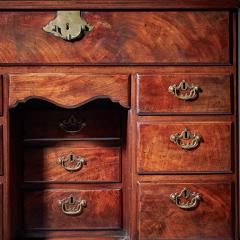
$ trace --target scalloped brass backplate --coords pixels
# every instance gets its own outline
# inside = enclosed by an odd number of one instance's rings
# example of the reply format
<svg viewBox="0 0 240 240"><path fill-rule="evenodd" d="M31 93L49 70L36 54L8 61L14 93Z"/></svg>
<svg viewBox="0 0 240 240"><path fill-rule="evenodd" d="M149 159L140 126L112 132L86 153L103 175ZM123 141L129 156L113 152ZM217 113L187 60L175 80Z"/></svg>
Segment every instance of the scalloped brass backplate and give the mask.
<svg viewBox="0 0 240 240"><path fill-rule="evenodd" d="M79 11L57 11L57 15L55 19L51 21L45 26L43 28L44 31L52 34L57 37L61 38L67 41L73 41L79 39L80 39L84 36L85 32L91 31L94 28L88 24L82 17L81 19L81 12Z"/></svg>

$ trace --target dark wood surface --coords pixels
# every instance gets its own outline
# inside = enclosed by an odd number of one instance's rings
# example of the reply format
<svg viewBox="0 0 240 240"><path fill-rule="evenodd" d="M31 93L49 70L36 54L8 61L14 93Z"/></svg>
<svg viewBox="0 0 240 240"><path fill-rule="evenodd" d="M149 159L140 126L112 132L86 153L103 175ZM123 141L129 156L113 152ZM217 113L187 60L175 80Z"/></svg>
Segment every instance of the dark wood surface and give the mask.
<svg viewBox="0 0 240 240"><path fill-rule="evenodd" d="M184 173L191 172L222 172L229 173L232 169L232 147L233 149L232 140L232 122L226 122L205 121L197 122L193 121L189 122L180 122L172 120L171 122L164 121L154 122L142 122L138 123L138 143L136 147L138 154L138 173L173 173L180 172ZM184 150L174 143L170 141L170 136L177 133L181 134L185 128L189 129L191 133L201 136L202 141L197 148L188 151ZM185 140L185 144L191 142L191 140Z"/></svg>
<svg viewBox="0 0 240 240"><path fill-rule="evenodd" d="M44 99L54 103L54 104L66 107L72 107L86 103L97 98L109 98L114 102L118 102L125 107L128 107L130 103L129 98L130 90L129 79L129 75L117 74L113 75L105 74L100 75L86 74L73 74L75 75L67 74L16 74L10 76L10 89L9 104L11 108L19 103L27 101L30 97Z"/></svg>
<svg viewBox="0 0 240 240"><path fill-rule="evenodd" d="M230 40L233 37L230 31L231 19L229 12L225 11L167 12L163 11L155 12L121 12L117 11L111 12L106 11L102 12L86 12L81 16L95 28L79 41L70 43L45 32L42 29L48 22L55 18L55 12L42 12L28 12L27 17L24 12L2 12L0 20L1 29L2 33L0 37L0 64L25 64L29 65L36 64L121 64L196 64L227 65L232 62L231 56L232 48Z"/></svg>
<svg viewBox="0 0 240 240"><path fill-rule="evenodd" d="M14 0L10 1L0 0L0 9L24 9L22 10L31 9L93 9L154 9L204 9L229 9L238 8L240 5L238 0L186 0L182 1L176 0L131 0L127 1L117 0L71 0L67 1L55 0L46 0L42 1L38 0Z"/></svg>
<svg viewBox="0 0 240 240"><path fill-rule="evenodd" d="M139 208L138 212L139 216L138 224L139 224L140 239L149 240L156 239L233 239L233 232L231 216L232 211L231 206L231 183L216 183L212 182L206 183L168 183L139 183ZM191 192L201 193L202 199L196 209L186 210L181 209L172 202L169 197L171 193L180 193L184 187L188 188Z"/></svg>
<svg viewBox="0 0 240 240"><path fill-rule="evenodd" d="M141 114L165 114L182 113L193 114L200 113L204 114L208 113L229 114L232 112L232 80L230 75L208 75L210 74L202 75L184 75L178 74L176 75L173 74L169 75L137 75L137 86L138 112ZM196 99L187 101L181 100L171 93L168 92L168 87L174 85L178 86L184 79L189 85L198 86L200 90ZM182 94L189 94L190 90L189 89L185 91L182 91Z"/></svg>
<svg viewBox="0 0 240 240"><path fill-rule="evenodd" d="M120 114L116 111L98 110L83 110L77 111L73 110L51 111L36 110L30 111L24 111L24 137L26 140L33 139L65 138L72 139L80 138L84 139L109 138L120 138L121 134L121 118ZM83 121L86 125L77 133L72 134L67 132L59 126L63 121L67 120L67 122L72 115L79 121Z"/></svg>
<svg viewBox="0 0 240 240"><path fill-rule="evenodd" d="M3 157L4 151L3 146L4 148L3 143L4 142L3 135L3 127L4 126L0 125L0 175L3 175Z"/></svg>
<svg viewBox="0 0 240 240"><path fill-rule="evenodd" d="M80 142L73 142L69 143L57 143L52 146L40 147L29 147L25 148L24 157L24 181L29 182L78 182L117 182L121 181L121 150L117 147L82 147ZM86 162L81 169L75 172L68 172L63 166L58 163L58 159L71 153L79 157L84 158ZM72 167L76 167L76 162L72 163L66 163L67 166Z"/></svg>
<svg viewBox="0 0 240 240"><path fill-rule="evenodd" d="M122 225L121 193L120 189L112 190L78 190L70 189L64 190L58 189L60 190L30 191L24 193L24 211L25 215L24 226L25 230L29 229L62 230L69 230L90 229L94 230L101 229L121 229ZM71 194L78 199L83 199L87 201L87 207L83 209L82 214L78 216L68 216L63 213L59 205L58 201L69 197Z"/></svg>

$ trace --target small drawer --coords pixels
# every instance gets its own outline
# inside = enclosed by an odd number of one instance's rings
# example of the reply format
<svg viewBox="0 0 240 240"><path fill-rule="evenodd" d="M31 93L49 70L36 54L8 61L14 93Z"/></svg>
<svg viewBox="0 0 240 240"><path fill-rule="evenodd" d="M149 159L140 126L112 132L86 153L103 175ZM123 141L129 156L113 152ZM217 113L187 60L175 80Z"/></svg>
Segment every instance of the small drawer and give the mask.
<svg viewBox="0 0 240 240"><path fill-rule="evenodd" d="M180 74L158 75L139 75L137 77L137 84L138 88L137 97L137 106L139 114L171 114L176 113L213 114L230 114L232 110L231 102L232 98L232 80L230 75L213 75L207 74L203 75L195 74Z"/></svg>
<svg viewBox="0 0 240 240"><path fill-rule="evenodd" d="M83 147L77 142L72 142L68 143L57 143L52 146L40 146L26 147L24 151L24 181L29 182L41 181L48 182L119 182L121 179L121 152L119 147Z"/></svg>
<svg viewBox="0 0 240 240"><path fill-rule="evenodd" d="M122 211L121 190L117 189L101 190L83 190L69 189L65 190L61 189L55 189L57 190L30 191L24 192L24 229L27 230L109 230L116 230L122 228Z"/></svg>
<svg viewBox="0 0 240 240"><path fill-rule="evenodd" d="M174 239L228 239L233 239L232 213L231 200L232 192L230 183L139 183L139 207L138 213L139 239L143 240Z"/></svg>
<svg viewBox="0 0 240 240"><path fill-rule="evenodd" d="M178 172L185 173L197 172L220 173L229 173L233 170L231 169L232 135L232 129L233 127L231 122L162 122L142 122L138 123L138 139L137 143L138 155L137 159L138 167L138 173L143 174L149 174L154 173L158 174L163 173L174 173Z"/></svg>
<svg viewBox="0 0 240 240"><path fill-rule="evenodd" d="M74 111L70 110L54 111L48 110L50 111L24 111L24 139L34 139L57 138L75 138L91 139L100 138L120 138L121 128L121 117L119 112L115 111L83 110Z"/></svg>

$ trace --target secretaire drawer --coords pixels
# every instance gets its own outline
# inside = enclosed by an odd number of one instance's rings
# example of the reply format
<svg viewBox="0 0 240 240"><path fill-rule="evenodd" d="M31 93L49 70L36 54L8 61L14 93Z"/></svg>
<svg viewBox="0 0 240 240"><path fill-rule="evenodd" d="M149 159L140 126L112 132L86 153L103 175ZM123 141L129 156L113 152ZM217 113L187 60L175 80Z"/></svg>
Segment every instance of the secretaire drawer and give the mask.
<svg viewBox="0 0 240 240"><path fill-rule="evenodd" d="M138 113L143 114L157 114L198 113L202 114L206 113L221 114L230 114L232 110L231 102L232 104L232 80L230 75L196 74L169 74L159 75L155 74L151 75L145 75L137 74L137 103Z"/></svg>
<svg viewBox="0 0 240 240"><path fill-rule="evenodd" d="M68 143L58 143L48 146L33 146L25 147L24 154L24 180L27 182L31 181L58 182L119 182L121 178L121 152L119 147L101 146L84 147L79 144L79 142L72 142Z"/></svg>
<svg viewBox="0 0 240 240"><path fill-rule="evenodd" d="M139 208L138 213L139 239L143 240L174 239L214 239L218 240L233 239L232 218L232 208L231 210L232 198L231 183L213 183L215 182L207 183L151 183L139 183Z"/></svg>
<svg viewBox="0 0 240 240"><path fill-rule="evenodd" d="M231 54L232 48L231 44L232 32L231 25L232 17L229 11L156 11L152 12L146 11L94 11L82 12L81 17L90 25L82 27L87 31L78 34L83 38L68 42L61 37L70 38L73 30L66 18L61 19L60 12L55 20L57 11L38 11L37 13L33 11L23 12L19 11L13 12L2 11L0 21L1 29L0 44L1 48L0 55L0 63L5 64L30 64L35 63L40 64L44 63L55 64L145 64L218 64L222 65L231 63ZM53 21L48 28L53 34L48 33L43 30L51 21Z"/></svg>
<svg viewBox="0 0 240 240"><path fill-rule="evenodd" d="M77 111L71 110L51 111L53 110L45 111L24 111L24 137L27 141L28 139L63 138L81 138L85 139L116 138L120 138L121 132L121 115L118 111L112 110L113 111L103 110L81 110Z"/></svg>
<svg viewBox="0 0 240 240"><path fill-rule="evenodd" d="M157 122L138 122L137 135L138 138L137 143L137 158L138 172L142 174L159 173L173 173L180 172L184 173L191 172L217 172L228 173L232 171L231 161L232 163L231 154L233 145L232 144L232 129L233 127L231 122L174 122L161 121Z"/></svg>
<svg viewBox="0 0 240 240"><path fill-rule="evenodd" d="M88 230L121 229L122 225L122 211L121 190L117 189L95 190L82 190L70 189L66 190L56 189L57 190L29 191L24 193L24 230Z"/></svg>

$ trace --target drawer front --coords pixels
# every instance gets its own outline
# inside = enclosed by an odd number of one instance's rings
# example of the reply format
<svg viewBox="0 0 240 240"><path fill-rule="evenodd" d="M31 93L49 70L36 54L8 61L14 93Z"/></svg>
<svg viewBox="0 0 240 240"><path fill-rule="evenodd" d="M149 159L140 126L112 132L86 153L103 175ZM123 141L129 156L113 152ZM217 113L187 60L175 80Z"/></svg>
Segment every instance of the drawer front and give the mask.
<svg viewBox="0 0 240 240"><path fill-rule="evenodd" d="M55 111L49 110L51 111L24 111L24 138L27 139L50 138L82 138L86 139L103 138L120 138L121 130L120 131L121 122L120 113L116 111L106 111L92 110L94 111L86 110L77 110L79 111L69 110Z"/></svg>
<svg viewBox="0 0 240 240"><path fill-rule="evenodd" d="M0 125L0 175L3 175L3 125Z"/></svg>
<svg viewBox="0 0 240 240"><path fill-rule="evenodd" d="M172 74L170 75L138 75L137 78L138 94L137 92L138 100L138 112L141 113L163 114L170 113L168 114L177 113L209 113L228 114L232 112L231 104L232 100L231 77L230 75L220 75L176 74Z"/></svg>
<svg viewBox="0 0 240 240"><path fill-rule="evenodd" d="M3 88L3 76L0 75L0 116L4 115L3 114L3 91L4 93Z"/></svg>
<svg viewBox="0 0 240 240"><path fill-rule="evenodd" d="M4 239L3 236L3 213L4 215L3 210L3 185L4 184L0 183L0 239Z"/></svg>
<svg viewBox="0 0 240 240"><path fill-rule="evenodd" d="M75 142L69 143L58 143L52 146L32 147L25 148L24 157L24 180L27 181L62 182L119 182L121 174L121 155L120 148L116 147L81 147L79 143Z"/></svg>
<svg viewBox="0 0 240 240"><path fill-rule="evenodd" d="M71 190L57 190L29 191L24 193L24 226L25 230L82 230L121 229L122 225L121 190ZM70 199L71 195L73 197L72 204L69 203Z"/></svg>
<svg viewBox="0 0 240 240"><path fill-rule="evenodd" d="M137 145L138 153L138 172L144 174L154 173L197 172L224 172L229 173L231 171L232 126L231 122L143 122L138 124L138 141ZM184 139L185 134L190 134L189 139ZM200 139L198 142L198 135ZM184 131L186 129L189 131Z"/></svg>
<svg viewBox="0 0 240 240"><path fill-rule="evenodd" d="M93 30L85 34L83 38L74 42L68 42L43 31L43 27L45 26L56 17L56 12L21 12L2 12L0 22L2 33L0 37L0 63L21 63L28 64L32 63L67 64L177 64L229 64L231 61L231 48L230 44L231 30L231 14L227 11L181 11L177 12L171 11L154 12L102 11L90 11L82 13L82 18L92 26ZM61 31L62 26L59 26Z"/></svg>
<svg viewBox="0 0 240 240"><path fill-rule="evenodd" d="M162 239L218 239L233 239L231 208L231 183L156 183L139 183L139 208L138 213L139 239L143 240ZM200 193L200 200L197 200L199 196ZM186 195L188 190L189 196ZM178 195L170 195L176 193ZM185 194L186 198L183 195Z"/></svg>
<svg viewBox="0 0 240 240"><path fill-rule="evenodd" d="M19 102L24 102L32 98L38 98L47 100L57 105L67 107L73 107L87 102L96 98L108 98L115 102L119 103L125 107L129 107L130 98L129 100L130 91L129 76L128 74L82 74L57 73L33 73L29 74L9 74L9 103L10 107L15 107Z"/></svg>

